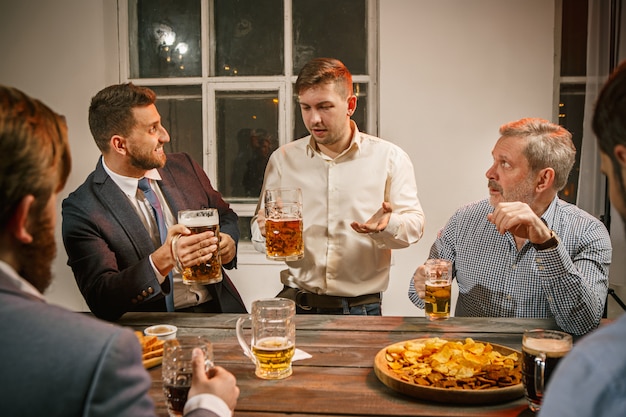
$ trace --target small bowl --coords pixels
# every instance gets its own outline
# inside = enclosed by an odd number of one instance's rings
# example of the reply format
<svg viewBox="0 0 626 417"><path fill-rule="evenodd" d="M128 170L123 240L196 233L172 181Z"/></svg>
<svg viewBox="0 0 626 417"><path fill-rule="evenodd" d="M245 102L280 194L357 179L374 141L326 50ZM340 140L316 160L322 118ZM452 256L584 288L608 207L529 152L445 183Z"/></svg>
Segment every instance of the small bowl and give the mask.
<svg viewBox="0 0 626 417"><path fill-rule="evenodd" d="M158 325L150 326L143 331L146 336L156 336L160 340L167 340L176 338L177 331L177 327L173 325L163 324Z"/></svg>

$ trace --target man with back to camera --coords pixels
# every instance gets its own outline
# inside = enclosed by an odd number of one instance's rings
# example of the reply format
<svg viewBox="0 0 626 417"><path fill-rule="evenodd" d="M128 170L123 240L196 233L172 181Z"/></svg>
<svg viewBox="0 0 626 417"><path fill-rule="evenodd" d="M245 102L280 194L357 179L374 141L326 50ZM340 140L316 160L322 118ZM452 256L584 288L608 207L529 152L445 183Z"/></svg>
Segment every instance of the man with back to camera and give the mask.
<svg viewBox="0 0 626 417"><path fill-rule="evenodd" d="M357 98L354 94L351 74L341 61L329 58L319 58L309 61L300 71L295 86L304 124L311 135L282 146L272 153L268 162L256 215L251 222L253 242L258 251L264 251L265 222L263 196L265 189L298 188L302 189L304 257L297 261L288 261L286 270L280 272L284 289L278 295L296 300L298 313L381 315L382 293L388 286L392 249L405 248L419 240L423 234L424 216L418 196L413 166L407 154L394 144L361 132L351 118L356 108Z"/></svg>
<svg viewBox="0 0 626 417"><path fill-rule="evenodd" d="M574 347L560 362L555 372L551 377L539 414L540 417L601 417L624 416L626 406L626 314L622 314L614 323L599 328L575 343ZM592 125L600 150L601 170L608 179L608 192L610 200L626 225L626 62L623 62L611 75L600 93L595 108Z"/></svg>
<svg viewBox="0 0 626 417"><path fill-rule="evenodd" d="M139 342L131 330L47 304L42 294L52 281L51 265L56 253L55 232L57 194L62 190L70 173L71 159L65 119L37 100L16 89L0 85L0 183L0 264L0 331L3 341L0 345L3 384L0 393L3 415L9 416L58 417L77 416L128 417L155 416L154 404L148 394L152 379L143 367ZM215 367L210 378L204 373L204 355L199 348L194 353L194 375L185 412L188 417L230 417L240 393L234 376L221 367Z"/></svg>
<svg viewBox="0 0 626 417"><path fill-rule="evenodd" d="M91 311L100 318L115 320L128 311L162 311L243 313L247 311L236 289L223 270L223 282L207 285L185 285L176 264L171 243L174 236L180 235L176 249L183 267L205 263L219 250L223 266L228 269L235 267L239 234L238 217L212 186L201 166L184 153L165 154L163 146L170 139L155 105L156 95L152 90L127 83L107 87L93 96L89 110L89 125L95 141L102 154L95 169L80 187L63 200L63 240L76 281ZM209 208L218 208L220 224L220 242L211 231L193 235L176 220L178 210ZM166 240L161 244L157 221L146 193L151 191L158 198L168 231ZM150 191L139 190L143 178L148 179Z"/></svg>
<svg viewBox="0 0 626 417"><path fill-rule="evenodd" d="M492 150L493 164L486 173L490 197L459 208L438 235L430 251L429 258L444 258L453 262L453 274L459 286L455 315L479 317L520 317L553 318L564 331L580 336L597 327L603 314L608 288L608 273L611 257L611 243L605 226L597 219L577 207L559 199L557 193L565 186L575 159L575 149L569 132L560 126L539 118L525 118L500 127L500 137ZM411 281L408 296L417 307L424 308L425 282L424 265L419 265Z"/></svg>

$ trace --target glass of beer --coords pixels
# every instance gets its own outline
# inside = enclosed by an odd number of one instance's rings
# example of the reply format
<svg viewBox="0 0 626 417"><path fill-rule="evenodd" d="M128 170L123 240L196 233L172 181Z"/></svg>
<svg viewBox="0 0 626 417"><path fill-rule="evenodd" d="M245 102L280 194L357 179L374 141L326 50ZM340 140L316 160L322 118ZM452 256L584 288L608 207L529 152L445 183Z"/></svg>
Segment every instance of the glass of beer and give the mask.
<svg viewBox="0 0 626 417"><path fill-rule="evenodd" d="M526 397L530 409L534 412L538 412L540 409L545 389L552 374L560 360L571 350L573 343L573 339L571 335L565 332L550 330L535 329L525 331L522 343L522 354L523 358L522 367L522 378Z"/></svg>
<svg viewBox="0 0 626 417"><path fill-rule="evenodd" d="M222 273L220 253L218 248L208 262L188 267L183 267L178 259L176 259L178 266L182 273L183 283L188 285L195 284L213 284L222 281ZM217 209L213 208L207 208L198 210L182 210L178 212L178 223L184 225L194 234L198 234L207 231L213 231L219 241L219 214ZM177 253L175 252L177 258Z"/></svg>
<svg viewBox="0 0 626 417"><path fill-rule="evenodd" d="M265 222L266 242L266 257L271 260L288 261L293 261L298 260L304 257L303 231L302 208L302 194L300 189L275 189L271 190L266 190L264 198L266 223Z"/></svg>
<svg viewBox="0 0 626 417"><path fill-rule="evenodd" d="M426 281L425 282L425 313L428 319L432 321L449 319L450 313L451 294L452 278L452 263L444 259L428 259L425 264Z"/></svg>
<svg viewBox="0 0 626 417"><path fill-rule="evenodd" d="M261 379L284 379L292 374L292 361L295 351L295 325L294 321L295 311L295 302L285 298L274 298L252 301L252 311L250 315L241 317L237 320L236 329L238 340L244 352L252 361L255 365L255 374ZM247 322L251 322L251 343L247 343L244 333L244 326Z"/></svg>
<svg viewBox="0 0 626 417"><path fill-rule="evenodd" d="M164 342L163 351L162 374L163 390L167 405L169 417L178 417L183 415L183 411L191 384L193 372L192 355L193 349L197 347L201 348L205 356L205 371L208 372L213 365L213 352L211 343L206 337L200 336L182 336L175 339L168 340Z"/></svg>

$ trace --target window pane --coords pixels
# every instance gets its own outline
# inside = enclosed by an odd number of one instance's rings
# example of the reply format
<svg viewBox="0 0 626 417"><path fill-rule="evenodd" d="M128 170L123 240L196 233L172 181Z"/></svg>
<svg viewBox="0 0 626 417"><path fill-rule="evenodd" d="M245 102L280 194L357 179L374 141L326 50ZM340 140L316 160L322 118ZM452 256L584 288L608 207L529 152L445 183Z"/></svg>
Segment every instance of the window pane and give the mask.
<svg viewBox="0 0 626 417"><path fill-rule="evenodd" d="M284 73L284 33L283 0L215 0L214 18L215 22L215 40L216 50L212 75L225 76L280 75Z"/></svg>
<svg viewBox="0 0 626 417"><path fill-rule="evenodd" d="M560 91L559 125L560 124L572 133L572 140L577 150L576 155L575 163L570 174L566 187L559 192L559 197L573 204L576 204L577 196L577 189L580 171L580 162L583 134L583 126L585 103L585 84L561 84Z"/></svg>
<svg viewBox="0 0 626 417"><path fill-rule="evenodd" d="M278 91L224 91L216 93L216 106L218 161L218 179L219 189L230 202L243 202L256 203L261 189L266 164L271 152L277 148L278 142Z"/></svg>
<svg viewBox="0 0 626 417"><path fill-rule="evenodd" d="M129 4L130 50L130 67L131 78L152 78L201 76L201 27L200 0L130 0Z"/></svg>
<svg viewBox="0 0 626 417"><path fill-rule="evenodd" d="M356 112L352 115L352 119L356 122L357 126L361 132L367 133L368 129L367 124L367 84L361 83L354 83L353 86L355 94L358 98ZM299 103L298 102L297 95L294 94L294 118L295 124L293 132L293 140L308 136L309 134L302 120Z"/></svg>
<svg viewBox="0 0 626 417"><path fill-rule="evenodd" d="M188 152L196 162L203 166L202 94L201 86L155 86L150 88L154 90L157 95L156 105L162 119L162 124L169 131L171 141L164 146L166 153L179 152Z"/></svg>
<svg viewBox="0 0 626 417"><path fill-rule="evenodd" d="M367 74L367 9L365 0L293 0L293 74L298 74L300 70L310 59L318 57L330 57L340 59L353 74Z"/></svg>

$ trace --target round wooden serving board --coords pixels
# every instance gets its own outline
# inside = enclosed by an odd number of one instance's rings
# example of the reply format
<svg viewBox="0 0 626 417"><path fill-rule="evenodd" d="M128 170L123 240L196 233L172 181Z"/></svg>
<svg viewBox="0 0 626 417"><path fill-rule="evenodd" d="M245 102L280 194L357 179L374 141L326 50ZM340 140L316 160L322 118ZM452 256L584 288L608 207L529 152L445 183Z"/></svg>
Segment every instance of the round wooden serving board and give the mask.
<svg viewBox="0 0 626 417"><path fill-rule="evenodd" d="M524 389L521 383L514 386L484 390L468 390L449 388L442 388L423 386L401 380L397 375L388 368L387 361L385 357L388 346L379 351L375 357L374 366L375 373L381 382L390 388L398 392L417 398L424 400L445 403L468 404L482 404L497 403L509 401L516 399L524 395ZM515 350L507 347L488 342L475 341L478 343L490 343L496 351L506 355L516 352L521 360L521 352ZM392 345L403 345L409 341L404 341ZM414 339L417 341L422 339Z"/></svg>

